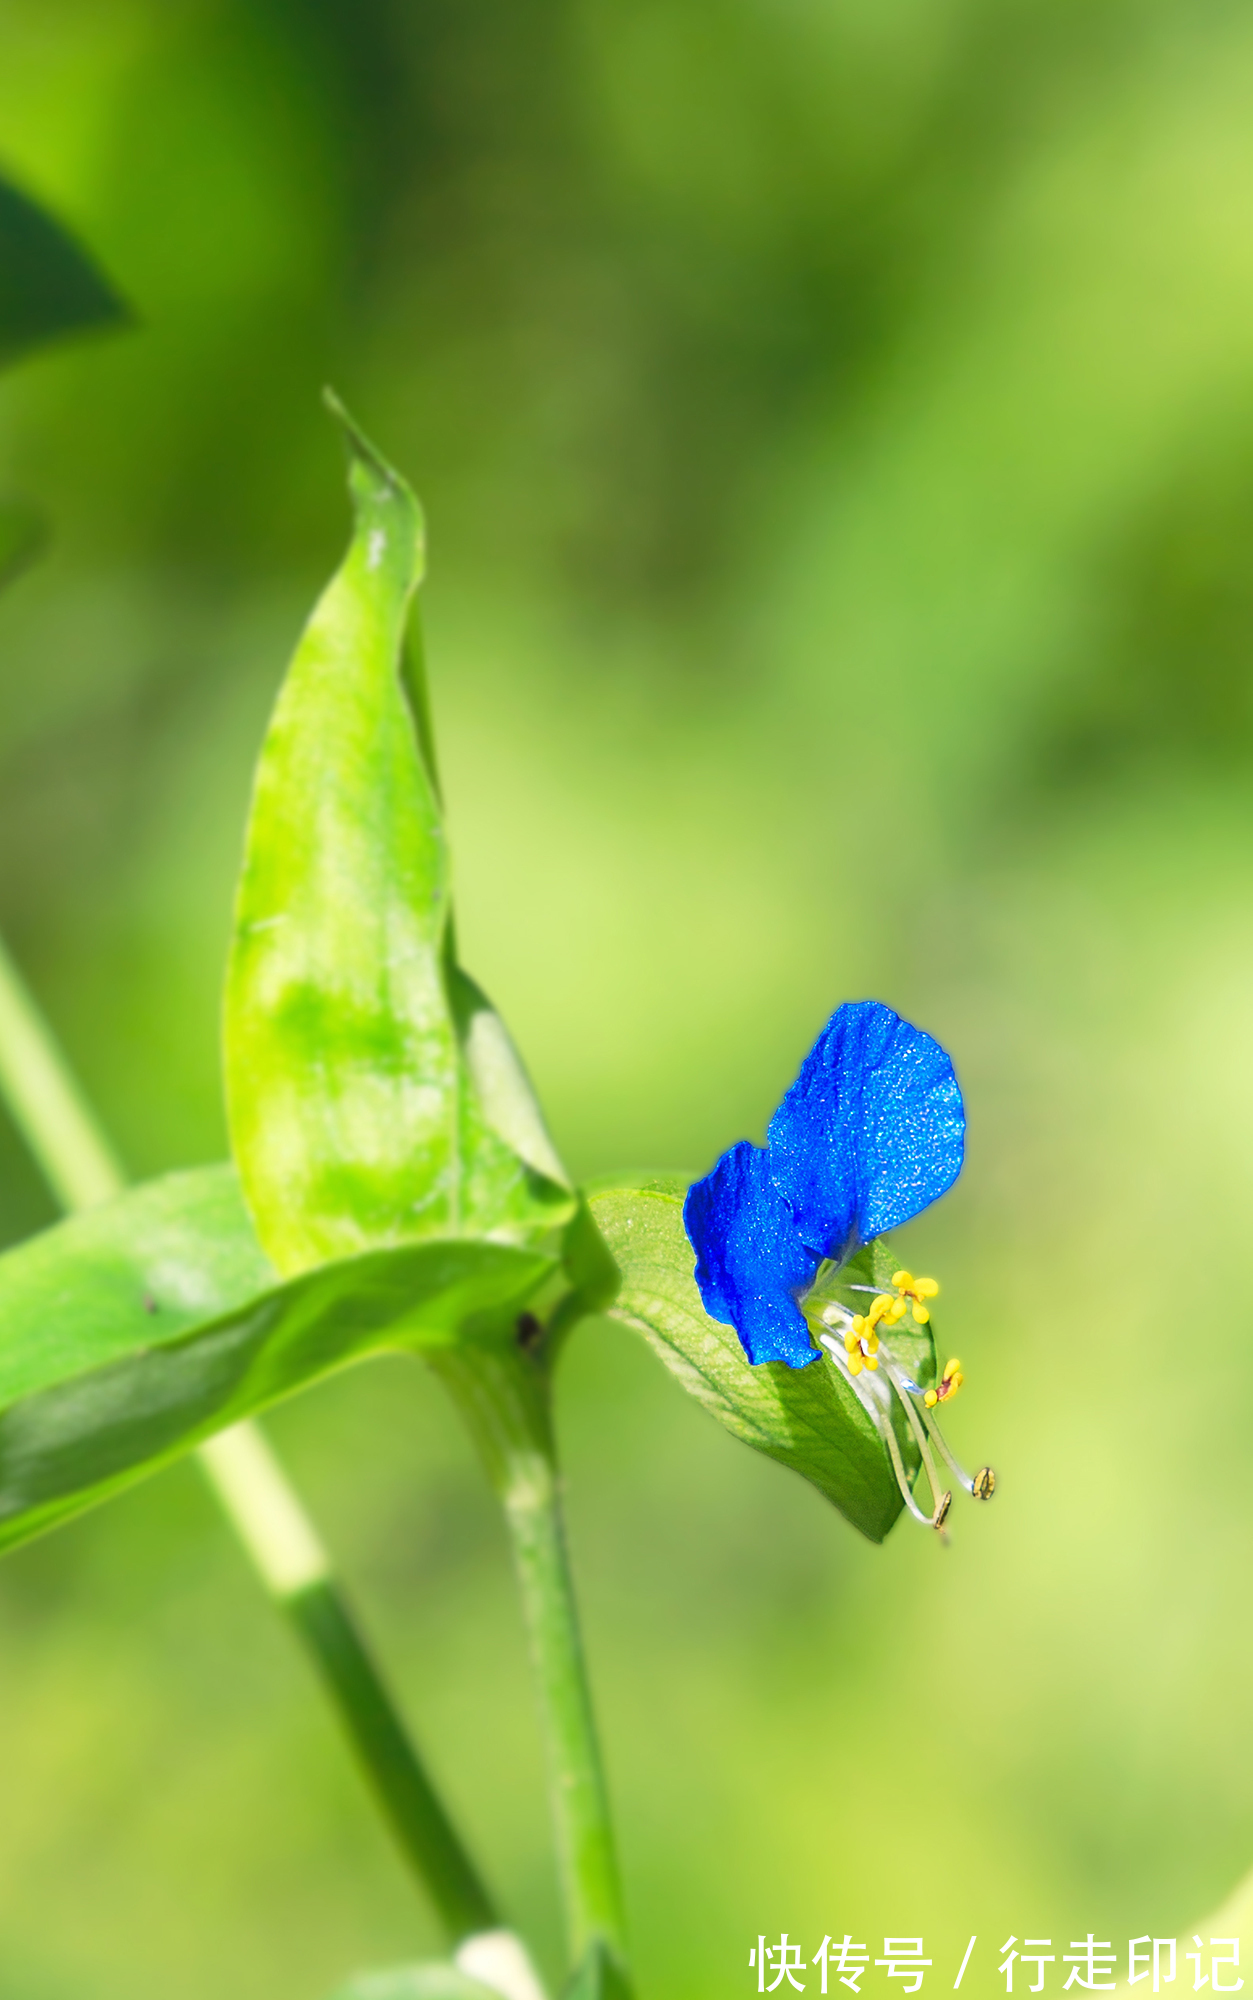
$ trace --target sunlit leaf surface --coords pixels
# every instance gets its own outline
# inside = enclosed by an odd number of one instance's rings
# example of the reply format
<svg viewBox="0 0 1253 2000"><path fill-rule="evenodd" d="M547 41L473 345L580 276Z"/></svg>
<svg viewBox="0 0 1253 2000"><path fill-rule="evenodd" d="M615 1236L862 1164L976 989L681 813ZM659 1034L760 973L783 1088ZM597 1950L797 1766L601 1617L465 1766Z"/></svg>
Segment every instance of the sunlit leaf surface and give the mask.
<svg viewBox="0 0 1253 2000"><path fill-rule="evenodd" d="M424 564L422 514L407 487L345 419L355 526L348 553L306 627L278 701L257 774L226 997L226 1073L234 1148L259 1234L278 1268L289 1273L372 1248L453 1233L521 1240L566 1218L572 1198L552 1177L556 1163L519 1135L515 1090L512 1121L490 1122L476 1068L489 1071L498 1097L508 1096L500 1037L484 1037L496 1017L471 984L450 970L448 858L438 792L400 676L407 620Z"/></svg>

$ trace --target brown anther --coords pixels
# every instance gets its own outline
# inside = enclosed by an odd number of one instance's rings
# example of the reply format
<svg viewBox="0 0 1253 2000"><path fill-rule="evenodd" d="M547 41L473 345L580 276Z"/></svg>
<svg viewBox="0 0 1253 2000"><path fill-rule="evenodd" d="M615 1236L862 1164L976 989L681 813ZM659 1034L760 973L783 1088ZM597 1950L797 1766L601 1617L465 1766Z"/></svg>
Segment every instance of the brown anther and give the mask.
<svg viewBox="0 0 1253 2000"><path fill-rule="evenodd" d="M979 1500L989 1500L995 1491L996 1476L991 1466L984 1466L975 1475L972 1484L972 1495Z"/></svg>
<svg viewBox="0 0 1253 2000"><path fill-rule="evenodd" d="M946 1491L940 1497L935 1509L931 1524L934 1529L941 1530L947 1518L952 1502L952 1491Z"/></svg>

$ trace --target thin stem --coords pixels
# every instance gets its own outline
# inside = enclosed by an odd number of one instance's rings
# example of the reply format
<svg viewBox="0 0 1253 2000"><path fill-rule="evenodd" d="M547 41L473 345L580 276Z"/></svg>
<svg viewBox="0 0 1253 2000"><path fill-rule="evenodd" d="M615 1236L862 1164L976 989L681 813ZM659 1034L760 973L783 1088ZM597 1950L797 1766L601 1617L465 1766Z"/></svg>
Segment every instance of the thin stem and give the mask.
<svg viewBox="0 0 1253 2000"><path fill-rule="evenodd" d="M244 1421L198 1447L197 1460L272 1599L286 1613L312 1657L403 1852L427 1890L453 1943L498 1928L501 1918L429 1779L378 1668L353 1618L316 1529L261 1428ZM60 1049L0 940L0 1091L56 1196L67 1210L85 1209L118 1196L126 1186L123 1171Z"/></svg>
<svg viewBox="0 0 1253 2000"><path fill-rule="evenodd" d="M516 1349L478 1348L442 1354L432 1360L462 1410L502 1504L517 1572L544 1724L552 1806L571 1961L577 1967L597 1944L606 1948L620 1973L625 1971L624 1916L610 1813L572 1584L551 1422L549 1381L545 1363Z"/></svg>
<svg viewBox="0 0 1253 2000"><path fill-rule="evenodd" d="M0 1089L12 1115L58 1201L68 1212L93 1206L118 1196L126 1183L123 1171L66 1061L25 986L5 946L0 941Z"/></svg>

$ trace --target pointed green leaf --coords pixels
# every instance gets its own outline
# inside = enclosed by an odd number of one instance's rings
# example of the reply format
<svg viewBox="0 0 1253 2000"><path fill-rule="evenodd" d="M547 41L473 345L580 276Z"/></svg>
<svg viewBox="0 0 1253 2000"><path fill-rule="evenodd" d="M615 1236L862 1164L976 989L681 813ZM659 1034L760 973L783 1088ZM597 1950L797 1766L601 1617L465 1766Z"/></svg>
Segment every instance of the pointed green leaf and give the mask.
<svg viewBox="0 0 1253 2000"><path fill-rule="evenodd" d="M45 210L8 182L0 179L0 366L7 365L27 350L74 330L126 321L128 315L122 301L87 254Z"/></svg>
<svg viewBox="0 0 1253 2000"><path fill-rule="evenodd" d="M557 1268L553 1257L503 1244L444 1238L365 1254L280 1283L257 1241L232 1168L211 1168L167 1177L63 1223L0 1257L0 1548L25 1540L189 1449L201 1439L359 1357L387 1349L431 1352L467 1340L509 1337L522 1305Z"/></svg>
<svg viewBox="0 0 1253 2000"><path fill-rule="evenodd" d="M225 1025L226 1081L234 1147L257 1231L278 1268L289 1273L386 1245L460 1233L523 1242L566 1218L574 1205L536 1117L530 1127L495 1016L472 984L451 968L449 867L440 800L401 676L406 625L424 564L422 515L408 487L345 418L355 525L347 555L300 640L270 726L257 774L227 987Z"/></svg>
<svg viewBox="0 0 1253 2000"><path fill-rule="evenodd" d="M694 1254L682 1224L683 1187L656 1182L644 1188L599 1191L590 1198L591 1212L622 1276L621 1289L610 1313L640 1331L683 1387L739 1439L807 1477L869 1540L882 1541L903 1507L885 1445L843 1374L825 1359L797 1371L780 1362L750 1366L734 1331L706 1316L694 1280ZM930 1340L922 1334L911 1336L910 1361L926 1383ZM902 1412L895 1429L907 1468L915 1470L919 1458Z"/></svg>
<svg viewBox="0 0 1253 2000"><path fill-rule="evenodd" d="M449 1961L429 1961L358 1974L336 1990L331 2000L499 2000L499 1995L463 1973Z"/></svg>
<svg viewBox="0 0 1253 2000"><path fill-rule="evenodd" d="M3 500L0 504L0 588L24 570L42 550L47 538L47 527L43 516L25 501Z"/></svg>

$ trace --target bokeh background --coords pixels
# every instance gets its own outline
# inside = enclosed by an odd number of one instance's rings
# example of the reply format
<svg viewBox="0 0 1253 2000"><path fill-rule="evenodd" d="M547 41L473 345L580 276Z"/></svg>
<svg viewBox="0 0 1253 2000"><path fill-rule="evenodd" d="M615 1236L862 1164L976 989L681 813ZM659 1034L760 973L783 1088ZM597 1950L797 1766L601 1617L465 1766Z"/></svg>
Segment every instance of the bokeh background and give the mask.
<svg viewBox="0 0 1253 2000"><path fill-rule="evenodd" d="M137 1173L222 1155L215 1012L250 766L287 653L347 531L339 447L317 397L330 379L423 494L430 518L429 655L455 838L464 956L513 1024L574 1168L705 1167L727 1142L760 1131L814 1032L841 997L881 996L942 1037L969 1100L969 1170L908 1238L908 1261L943 1277L941 1340L967 1367L954 1441L1002 1474L994 1505L958 1510L947 1554L907 1523L875 1551L797 1480L719 1433L623 1329L585 1327L566 1363L560 1408L572 1519L645 2000L747 1995L755 1936L923 1933L943 1991L975 1932L965 1993L992 1994L1001 1939L1189 1931L1253 1859L1251 1249L1253 1154L1253 16L1230 0L10 0L0 10L0 165L82 231L135 308L135 329L30 360L0 385L0 485L37 497L57 527L51 554L0 602L0 919ZM17 2000L318 2000L350 1968L415 1955L437 1941L295 1654L187 1465L0 1566L0 1991ZM552 1971L560 1939L525 1655L498 1523L435 1382L395 1361L350 1372L276 1415L272 1426L318 1511L438 1771ZM0 1134L0 1225L11 1240L49 1219L50 1201L7 1130Z"/></svg>

